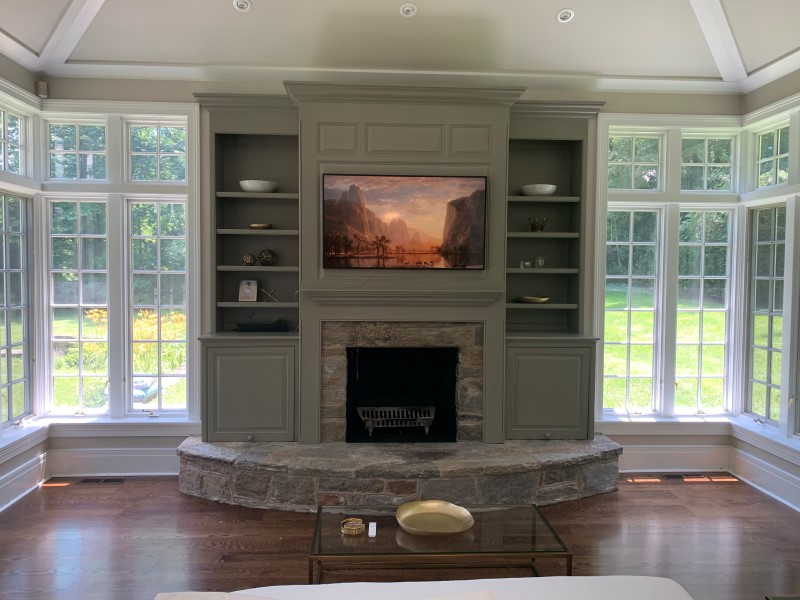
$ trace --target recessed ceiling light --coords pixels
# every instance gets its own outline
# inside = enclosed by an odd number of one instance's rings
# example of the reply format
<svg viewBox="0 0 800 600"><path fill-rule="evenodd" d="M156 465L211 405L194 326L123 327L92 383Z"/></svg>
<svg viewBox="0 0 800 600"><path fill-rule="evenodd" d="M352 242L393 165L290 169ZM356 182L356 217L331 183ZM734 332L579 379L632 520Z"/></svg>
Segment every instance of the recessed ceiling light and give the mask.
<svg viewBox="0 0 800 600"><path fill-rule="evenodd" d="M571 21L575 16L575 10L568 8L566 8L559 11L556 16L556 20L560 23L567 23Z"/></svg>
<svg viewBox="0 0 800 600"><path fill-rule="evenodd" d="M252 8L252 4L251 0L233 0L233 5L236 10L240 12L247 12Z"/></svg>
<svg viewBox="0 0 800 600"><path fill-rule="evenodd" d="M409 3L403 3L399 8L400 13L403 17L408 18L414 17L417 13L417 8L415 4Z"/></svg>

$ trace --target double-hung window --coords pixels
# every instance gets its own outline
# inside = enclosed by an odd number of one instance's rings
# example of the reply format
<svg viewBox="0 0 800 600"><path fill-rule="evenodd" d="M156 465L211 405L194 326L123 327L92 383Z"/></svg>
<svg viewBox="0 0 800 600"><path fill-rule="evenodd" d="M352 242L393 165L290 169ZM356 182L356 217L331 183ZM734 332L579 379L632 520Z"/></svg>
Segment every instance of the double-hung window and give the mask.
<svg viewBox="0 0 800 600"><path fill-rule="evenodd" d="M757 187L760 188L789 182L789 138L790 130L788 125L765 132L757 136L757 158L756 162L757 178Z"/></svg>
<svg viewBox="0 0 800 600"><path fill-rule="evenodd" d="M107 176L106 153L106 124L94 122L88 123L76 123L52 122L48 124L49 164L49 176L51 180L105 180Z"/></svg>
<svg viewBox="0 0 800 600"><path fill-rule="evenodd" d="M23 157L24 153L23 140L23 130L24 118L0 107L0 171L5 171L23 176Z"/></svg>

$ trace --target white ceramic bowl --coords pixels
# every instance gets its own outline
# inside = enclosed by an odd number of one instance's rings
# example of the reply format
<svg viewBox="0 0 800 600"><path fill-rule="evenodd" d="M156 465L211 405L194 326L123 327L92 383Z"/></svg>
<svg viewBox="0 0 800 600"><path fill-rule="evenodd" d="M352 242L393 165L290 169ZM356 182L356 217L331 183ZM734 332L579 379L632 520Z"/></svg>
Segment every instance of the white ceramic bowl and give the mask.
<svg viewBox="0 0 800 600"><path fill-rule="evenodd" d="M242 189L247 192L258 192L265 193L274 192L277 188L277 183L273 181L261 180L241 180L239 183Z"/></svg>
<svg viewBox="0 0 800 600"><path fill-rule="evenodd" d="M521 186L522 195L531 196L552 195L556 190L556 185L550 184L529 184Z"/></svg>

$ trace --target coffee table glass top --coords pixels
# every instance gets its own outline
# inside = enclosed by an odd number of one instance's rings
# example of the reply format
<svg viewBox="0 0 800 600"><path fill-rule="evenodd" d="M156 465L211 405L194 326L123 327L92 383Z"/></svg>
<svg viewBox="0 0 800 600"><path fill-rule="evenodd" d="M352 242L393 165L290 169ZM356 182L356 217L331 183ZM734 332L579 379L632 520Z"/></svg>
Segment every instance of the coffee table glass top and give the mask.
<svg viewBox="0 0 800 600"><path fill-rule="evenodd" d="M475 519L473 527L462 533L437 536L423 536L410 534L402 530L398 524L395 515L397 506L319 506L310 556L337 556L419 554L524 554L569 553L568 549L546 519L534 505L481 506L465 505ZM356 536L345 535L341 531L341 521L349 517L360 517L368 527L370 521L377 524L376 537L370 538L366 532Z"/></svg>

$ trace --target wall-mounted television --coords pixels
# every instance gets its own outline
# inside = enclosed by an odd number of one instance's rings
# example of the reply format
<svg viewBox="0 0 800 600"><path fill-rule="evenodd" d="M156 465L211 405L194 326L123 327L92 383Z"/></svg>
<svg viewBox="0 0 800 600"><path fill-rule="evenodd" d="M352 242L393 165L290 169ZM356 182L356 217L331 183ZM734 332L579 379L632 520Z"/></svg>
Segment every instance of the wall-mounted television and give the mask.
<svg viewBox="0 0 800 600"><path fill-rule="evenodd" d="M484 269L486 239L485 228L487 179L483 176L439 176L322 174L323 267L329 269Z"/></svg>

